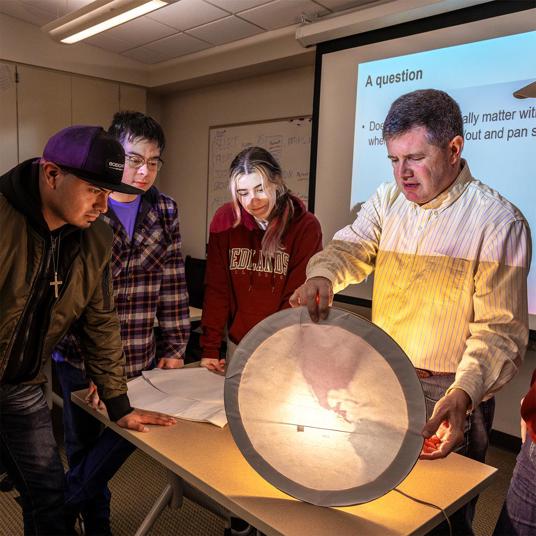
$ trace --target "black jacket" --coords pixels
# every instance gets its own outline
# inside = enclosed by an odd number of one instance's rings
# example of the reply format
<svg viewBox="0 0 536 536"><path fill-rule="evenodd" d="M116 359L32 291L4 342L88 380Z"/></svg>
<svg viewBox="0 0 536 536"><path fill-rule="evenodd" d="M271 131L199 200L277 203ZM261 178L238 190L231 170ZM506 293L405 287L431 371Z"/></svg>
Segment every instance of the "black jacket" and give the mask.
<svg viewBox="0 0 536 536"><path fill-rule="evenodd" d="M51 234L43 218L39 193L39 166L35 161L29 160L17 166L0 178L0 324L0 383L40 382L42 378L41 368L56 344L73 324L79 332L84 351L86 370L95 383L113 421L131 411L127 395L124 361L118 319L115 311L109 265L113 231L104 223L98 220L89 228L83 230L67 225ZM59 277L62 281L59 297L55 299L50 283L53 275L51 238L60 239Z"/></svg>

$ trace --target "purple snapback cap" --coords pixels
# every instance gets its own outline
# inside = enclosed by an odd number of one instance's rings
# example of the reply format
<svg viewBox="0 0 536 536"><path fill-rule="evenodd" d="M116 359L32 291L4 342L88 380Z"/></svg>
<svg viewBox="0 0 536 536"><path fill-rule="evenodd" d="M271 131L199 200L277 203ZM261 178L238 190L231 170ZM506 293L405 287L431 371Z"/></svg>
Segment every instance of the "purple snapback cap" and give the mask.
<svg viewBox="0 0 536 536"><path fill-rule="evenodd" d="M98 187L123 193L141 195L144 191L121 182L125 163L125 155L122 145L100 127L96 126L75 125L60 130L49 139L43 151L43 158L56 164L63 169Z"/></svg>

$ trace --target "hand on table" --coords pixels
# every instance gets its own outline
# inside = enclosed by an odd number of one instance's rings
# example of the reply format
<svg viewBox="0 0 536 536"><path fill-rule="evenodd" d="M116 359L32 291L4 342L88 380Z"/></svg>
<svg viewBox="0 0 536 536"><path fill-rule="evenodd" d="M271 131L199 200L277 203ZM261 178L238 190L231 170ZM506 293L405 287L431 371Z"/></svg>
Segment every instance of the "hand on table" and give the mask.
<svg viewBox="0 0 536 536"><path fill-rule="evenodd" d="M94 409L105 410L105 405L100 399L97 389L96 385L90 379L88 391L86 395L85 400L88 405Z"/></svg>
<svg viewBox="0 0 536 536"><path fill-rule="evenodd" d="M330 280L323 277L312 277L294 291L289 300L291 307L306 306L312 321L317 323L319 319L325 320L328 316L329 310L333 302L333 288Z"/></svg>
<svg viewBox="0 0 536 536"><path fill-rule="evenodd" d="M156 368L163 369L178 369L184 367L184 359L172 358L161 358L159 360Z"/></svg>
<svg viewBox="0 0 536 536"><path fill-rule="evenodd" d="M425 439L425 443L421 452L420 459L433 459L444 458L455 448L463 442L465 423L467 411L471 404L471 400L468 394L461 389L454 389L447 395L441 398L436 404L432 416L423 428L422 433Z"/></svg>
<svg viewBox="0 0 536 536"><path fill-rule="evenodd" d="M225 367L226 361L225 359L209 358L202 358L200 362L200 367L204 367L213 372L221 373L225 373Z"/></svg>
<svg viewBox="0 0 536 536"><path fill-rule="evenodd" d="M162 426L168 426L176 424L176 419L170 416L156 412L137 409L132 409L134 410L125 415L115 423L123 428L143 432L148 432L149 428L145 424L152 424Z"/></svg>

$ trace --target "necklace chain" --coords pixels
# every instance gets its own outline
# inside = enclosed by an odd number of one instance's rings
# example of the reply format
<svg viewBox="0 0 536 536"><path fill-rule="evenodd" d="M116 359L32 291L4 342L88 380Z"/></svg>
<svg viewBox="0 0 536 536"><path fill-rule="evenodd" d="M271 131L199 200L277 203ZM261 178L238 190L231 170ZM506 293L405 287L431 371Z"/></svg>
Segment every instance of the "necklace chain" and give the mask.
<svg viewBox="0 0 536 536"><path fill-rule="evenodd" d="M57 299L59 296L59 286L63 284L63 281L58 279L59 260L61 239L59 234L56 238L51 236L51 253L54 272L54 277L49 285L54 287L54 297Z"/></svg>

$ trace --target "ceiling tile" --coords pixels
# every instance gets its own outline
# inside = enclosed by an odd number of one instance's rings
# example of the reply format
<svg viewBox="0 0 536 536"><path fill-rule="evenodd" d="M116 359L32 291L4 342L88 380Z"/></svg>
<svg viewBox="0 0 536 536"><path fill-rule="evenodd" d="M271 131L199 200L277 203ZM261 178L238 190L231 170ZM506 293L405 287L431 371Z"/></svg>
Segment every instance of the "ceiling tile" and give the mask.
<svg viewBox="0 0 536 536"><path fill-rule="evenodd" d="M263 30L256 26L234 16L230 16L223 19L201 26L195 28L187 32L188 34L199 38L209 42L215 45L219 45L230 42L239 40L263 32Z"/></svg>
<svg viewBox="0 0 536 536"><path fill-rule="evenodd" d="M212 47L210 44L183 33L180 33L141 47L156 53L160 55L162 61L192 53Z"/></svg>
<svg viewBox="0 0 536 536"><path fill-rule="evenodd" d="M26 5L17 0L0 0L0 13L2 13L35 25L40 26L47 24L56 18L54 14L42 9L38 7Z"/></svg>
<svg viewBox="0 0 536 536"><path fill-rule="evenodd" d="M355 8L379 2L377 0L312 0L316 3L329 9L333 11L339 11L347 9Z"/></svg>
<svg viewBox="0 0 536 536"><path fill-rule="evenodd" d="M157 52L150 50L145 47L139 47L126 52L122 53L122 55L141 62L148 64L154 64L169 59L162 55Z"/></svg>
<svg viewBox="0 0 536 536"><path fill-rule="evenodd" d="M208 3L212 4L232 13L236 13L271 2L273 0L204 0Z"/></svg>
<svg viewBox="0 0 536 536"><path fill-rule="evenodd" d="M20 3L49 12L56 18L58 18L66 14L77 10L92 2L94 0L21 0Z"/></svg>
<svg viewBox="0 0 536 536"><path fill-rule="evenodd" d="M69 13L85 6L94 1L95 0L60 0L61 4L62 2L66 7L66 13ZM41 0L37 0L35 1L39 1ZM56 1L58 0L53 0Z"/></svg>
<svg viewBox="0 0 536 536"><path fill-rule="evenodd" d="M186 30L204 24L208 23L228 15L228 12L222 10L217 7L207 3L202 0L179 0L179 1L162 8L148 15L148 17L180 30Z"/></svg>
<svg viewBox="0 0 536 536"><path fill-rule="evenodd" d="M130 48L136 47L177 33L176 29L149 18L147 16L143 16L106 31L101 34L130 44Z"/></svg>
<svg viewBox="0 0 536 536"><path fill-rule="evenodd" d="M324 15L330 13L327 9L309 0L275 0L275 1L240 13L240 17L268 30L272 30L278 28L295 24L300 22L300 15L305 14L310 16L315 15Z"/></svg>
<svg viewBox="0 0 536 536"><path fill-rule="evenodd" d="M133 48L132 44L108 35L107 36L105 32L91 37L83 41L84 43L95 46L99 47L112 52L121 53L125 51Z"/></svg>

